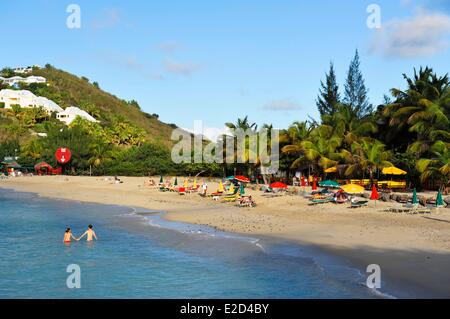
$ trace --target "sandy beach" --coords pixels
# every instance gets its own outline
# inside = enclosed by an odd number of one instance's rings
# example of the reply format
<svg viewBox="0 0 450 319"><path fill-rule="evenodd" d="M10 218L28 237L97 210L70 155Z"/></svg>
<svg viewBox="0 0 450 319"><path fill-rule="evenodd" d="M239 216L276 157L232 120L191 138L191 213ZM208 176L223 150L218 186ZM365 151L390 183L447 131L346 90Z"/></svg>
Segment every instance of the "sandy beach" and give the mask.
<svg viewBox="0 0 450 319"><path fill-rule="evenodd" d="M259 191L247 190L255 199L258 207L250 208L238 208L231 204L216 202L209 198L203 198L196 194L189 194L182 196L172 192L160 192L157 188L144 186L145 178L123 177L123 184L116 184L102 177L69 177L63 176L41 177L34 176L7 179L0 182L0 187L21 191L37 193L45 197L138 207L167 212L165 217L170 220L210 226L225 231L272 237L300 244L313 246L341 257L364 269L370 264L377 264L381 267L383 279L394 279L401 283L403 287L424 291L423 297L450 297L450 209L444 208L433 210L432 214L421 215L398 214L383 212L384 209L401 205L396 203L370 202L368 207L357 209L349 209L347 205L326 204L319 206L308 206L308 200L297 195L268 196ZM217 181L208 181L208 189L214 191L218 186Z"/></svg>

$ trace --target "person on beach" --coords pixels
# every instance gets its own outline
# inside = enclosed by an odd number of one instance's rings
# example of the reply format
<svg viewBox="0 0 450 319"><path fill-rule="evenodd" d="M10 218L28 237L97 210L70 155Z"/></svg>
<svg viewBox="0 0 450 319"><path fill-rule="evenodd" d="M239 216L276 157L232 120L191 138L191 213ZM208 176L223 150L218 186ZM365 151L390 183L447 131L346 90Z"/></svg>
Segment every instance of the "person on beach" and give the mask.
<svg viewBox="0 0 450 319"><path fill-rule="evenodd" d="M65 232L63 242L66 243L70 243L71 241L71 239L73 239L77 241L80 240L73 236L73 235L71 231L71 228L67 227Z"/></svg>
<svg viewBox="0 0 450 319"><path fill-rule="evenodd" d="M91 225L89 225L88 228L82 236L80 236L78 240L80 240L85 236L87 236L87 241L90 242L94 240L95 237L95 240L98 240L96 235L93 229L93 226Z"/></svg>

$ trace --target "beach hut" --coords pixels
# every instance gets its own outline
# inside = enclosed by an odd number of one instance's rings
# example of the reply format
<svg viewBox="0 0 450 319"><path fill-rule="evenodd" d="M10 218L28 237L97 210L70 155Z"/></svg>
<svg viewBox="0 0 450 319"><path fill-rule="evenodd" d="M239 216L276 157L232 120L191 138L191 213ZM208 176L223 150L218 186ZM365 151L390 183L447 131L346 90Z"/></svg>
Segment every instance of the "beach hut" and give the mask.
<svg viewBox="0 0 450 319"><path fill-rule="evenodd" d="M35 171L37 175L49 175L52 173L53 169L51 165L45 162L40 162L34 166Z"/></svg>

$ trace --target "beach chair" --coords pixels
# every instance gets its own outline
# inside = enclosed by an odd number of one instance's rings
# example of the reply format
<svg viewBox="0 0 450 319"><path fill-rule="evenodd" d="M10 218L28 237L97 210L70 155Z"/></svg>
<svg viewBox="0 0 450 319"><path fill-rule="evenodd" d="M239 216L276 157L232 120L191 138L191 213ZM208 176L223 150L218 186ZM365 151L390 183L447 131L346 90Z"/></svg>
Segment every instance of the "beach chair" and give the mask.
<svg viewBox="0 0 450 319"><path fill-rule="evenodd" d="M228 195L222 198L222 201L225 202L233 202L239 199L240 199L240 195L239 194L236 194L232 195Z"/></svg>
<svg viewBox="0 0 450 319"><path fill-rule="evenodd" d="M360 200L358 201L351 201L351 207L349 208L358 208L366 206L368 206L368 201L366 200Z"/></svg>
<svg viewBox="0 0 450 319"><path fill-rule="evenodd" d="M179 195L186 195L186 189L184 187L180 187L178 190Z"/></svg>

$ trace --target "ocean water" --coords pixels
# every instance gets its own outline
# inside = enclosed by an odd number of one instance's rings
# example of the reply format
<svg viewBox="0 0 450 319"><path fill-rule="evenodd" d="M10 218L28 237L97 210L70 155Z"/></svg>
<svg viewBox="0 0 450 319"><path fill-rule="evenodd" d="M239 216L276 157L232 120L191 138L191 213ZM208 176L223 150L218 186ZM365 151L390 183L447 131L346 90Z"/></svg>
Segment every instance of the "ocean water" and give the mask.
<svg viewBox="0 0 450 319"><path fill-rule="evenodd" d="M316 255L304 247L218 232L209 228L165 221L160 214L132 208L45 199L32 194L0 190L0 298L373 298L378 296L362 285L364 279L358 270L343 264L336 263L332 258ZM80 235L89 224L93 224L100 241L90 244L82 240L65 246L62 242L65 227L70 225L75 236ZM69 264L78 264L81 270L81 289L69 289L65 283L70 274L66 271Z"/></svg>

